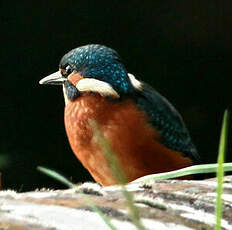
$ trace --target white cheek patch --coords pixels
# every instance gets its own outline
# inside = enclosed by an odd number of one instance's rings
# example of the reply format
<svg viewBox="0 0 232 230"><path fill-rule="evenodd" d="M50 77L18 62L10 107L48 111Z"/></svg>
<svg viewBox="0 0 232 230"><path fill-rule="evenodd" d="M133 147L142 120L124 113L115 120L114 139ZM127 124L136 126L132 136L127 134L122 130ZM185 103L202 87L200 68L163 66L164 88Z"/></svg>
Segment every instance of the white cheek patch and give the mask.
<svg viewBox="0 0 232 230"><path fill-rule="evenodd" d="M142 83L138 80L135 78L135 76L129 73L128 72L128 76L130 80L132 85L133 85L133 87L139 90L143 89L142 88Z"/></svg>
<svg viewBox="0 0 232 230"><path fill-rule="evenodd" d="M98 93L102 96L104 97L108 97L119 98L120 97L118 93L113 89L111 85L107 83L96 79L90 78L84 78L86 79L82 79L77 83L76 88L81 92L93 92Z"/></svg>

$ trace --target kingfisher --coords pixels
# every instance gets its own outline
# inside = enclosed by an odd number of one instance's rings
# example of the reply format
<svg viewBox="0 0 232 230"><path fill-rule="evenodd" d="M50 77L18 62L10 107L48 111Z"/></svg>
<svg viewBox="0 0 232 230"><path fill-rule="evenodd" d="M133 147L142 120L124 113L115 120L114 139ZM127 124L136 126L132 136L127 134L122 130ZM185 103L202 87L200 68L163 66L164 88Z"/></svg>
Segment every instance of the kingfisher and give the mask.
<svg viewBox="0 0 232 230"><path fill-rule="evenodd" d="M146 175L174 170L189 166L195 164L199 161L199 156L181 116L170 102L148 84L139 80L133 75L128 73L118 53L114 50L103 45L95 44L90 44L73 49L63 56L59 64L59 70L40 80L40 84L62 85L65 103L64 116L65 128L70 145L74 153L88 171L97 182L104 186L118 184L119 182L112 173L110 163L106 158L101 147L94 137L93 130L89 120L96 120L102 135L110 144L113 152L116 156L125 176L129 182Z"/></svg>

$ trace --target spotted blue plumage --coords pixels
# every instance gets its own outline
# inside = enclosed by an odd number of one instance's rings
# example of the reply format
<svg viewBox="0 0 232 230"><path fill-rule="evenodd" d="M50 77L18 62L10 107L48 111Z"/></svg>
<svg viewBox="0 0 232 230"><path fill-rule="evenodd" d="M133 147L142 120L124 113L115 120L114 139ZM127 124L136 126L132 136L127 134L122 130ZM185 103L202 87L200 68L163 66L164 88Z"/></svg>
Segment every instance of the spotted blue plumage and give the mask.
<svg viewBox="0 0 232 230"><path fill-rule="evenodd" d="M196 148L193 144L188 131L180 115L170 103L154 89L146 83L142 83L142 87L138 89L132 85L127 72L117 52L105 46L99 45L87 45L72 50L63 57L60 62L60 68L65 69L68 64L71 68L70 72L75 71L80 73L83 77L90 78L94 78L108 83L117 91L120 96L120 99L127 97L132 99L139 109L145 112L151 125L157 129L161 134L161 142L169 148L183 153L184 155L189 157L197 163L199 159ZM76 95L74 89L70 93L70 97Z"/></svg>
<svg viewBox="0 0 232 230"><path fill-rule="evenodd" d="M149 85L143 82L140 90L136 89L136 94L133 98L134 102L148 115L149 122L161 133L161 142L167 147L183 153L183 155L189 157L196 163L200 163L200 158L198 154L195 146L192 142L191 138L187 129L183 121L181 116L166 98L165 98Z"/></svg>
<svg viewBox="0 0 232 230"><path fill-rule="evenodd" d="M127 94L133 90L131 83L127 76L128 73L123 65L119 56L116 51L105 46L94 44L90 45L87 45L74 49L69 52L61 59L59 67L63 69L68 65L70 65L72 69L78 72L83 76L89 78L87 77L95 78L99 80L104 81L110 84L115 90L121 94Z"/></svg>

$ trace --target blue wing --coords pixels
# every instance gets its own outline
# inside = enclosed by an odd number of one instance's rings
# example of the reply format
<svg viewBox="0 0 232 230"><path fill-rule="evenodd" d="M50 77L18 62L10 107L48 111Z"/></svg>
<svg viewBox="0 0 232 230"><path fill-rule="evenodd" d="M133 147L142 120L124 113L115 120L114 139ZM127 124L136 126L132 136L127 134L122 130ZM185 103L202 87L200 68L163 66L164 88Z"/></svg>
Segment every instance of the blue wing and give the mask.
<svg viewBox="0 0 232 230"><path fill-rule="evenodd" d="M192 142L191 138L181 116L168 100L160 94L154 89L149 85L143 82L140 82L135 79L140 84L134 85L132 81L132 83L135 87L135 96L133 97L135 102L141 110L142 109L147 114L149 118L149 122L161 133L161 141L165 146L169 148L183 153L183 155L189 157L196 163L200 162L200 158L197 152L196 148Z"/></svg>

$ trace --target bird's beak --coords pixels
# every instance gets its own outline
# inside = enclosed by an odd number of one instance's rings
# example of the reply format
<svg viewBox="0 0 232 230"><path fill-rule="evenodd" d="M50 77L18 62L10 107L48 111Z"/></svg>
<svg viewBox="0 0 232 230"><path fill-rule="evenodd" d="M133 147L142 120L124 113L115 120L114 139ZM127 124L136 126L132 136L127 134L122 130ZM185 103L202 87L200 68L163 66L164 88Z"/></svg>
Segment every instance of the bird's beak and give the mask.
<svg viewBox="0 0 232 230"><path fill-rule="evenodd" d="M61 73L59 72L61 71L58 71L45 77L39 81L39 84L47 84L58 85L62 85L67 79L68 78L63 77Z"/></svg>

